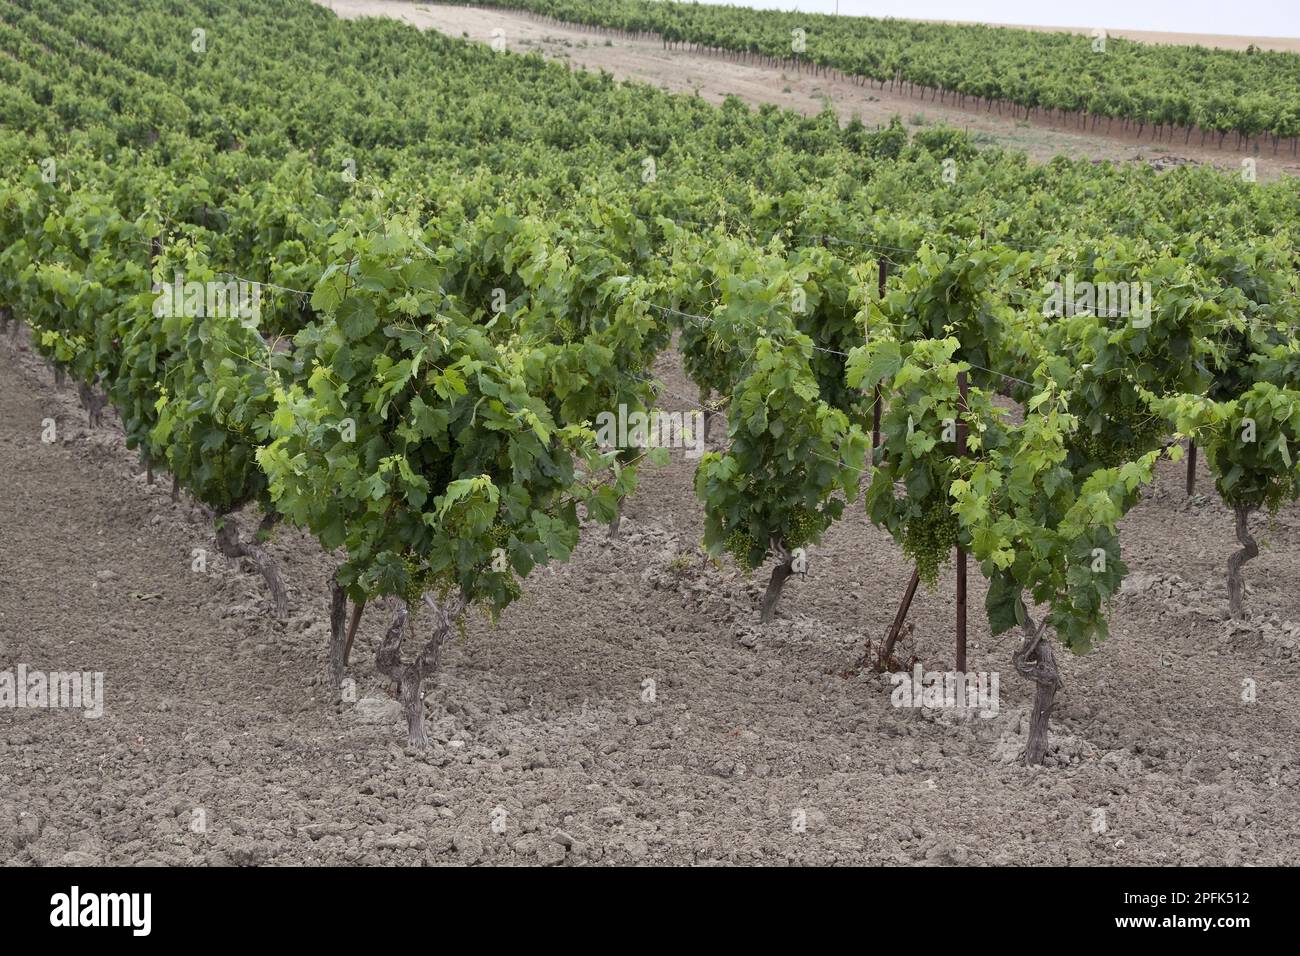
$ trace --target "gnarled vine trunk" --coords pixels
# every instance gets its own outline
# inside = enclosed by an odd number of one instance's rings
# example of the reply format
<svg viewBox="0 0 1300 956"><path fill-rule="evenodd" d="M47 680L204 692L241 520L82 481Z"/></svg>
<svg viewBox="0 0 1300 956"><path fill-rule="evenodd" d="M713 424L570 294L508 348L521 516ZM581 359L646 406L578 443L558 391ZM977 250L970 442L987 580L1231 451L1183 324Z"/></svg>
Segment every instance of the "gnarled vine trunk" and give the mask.
<svg viewBox="0 0 1300 956"><path fill-rule="evenodd" d="M329 654L329 678L335 702L339 700L345 672L350 657L350 653L365 605L364 601L354 604L350 621L345 628L347 617L347 594L336 578L331 578L331 605L330 618L331 624Z"/></svg>
<svg viewBox="0 0 1300 956"><path fill-rule="evenodd" d="M793 573L793 556L782 542L773 542L772 548L777 559L777 563L773 570L762 601L760 620L763 624L770 623L774 618L785 582Z"/></svg>
<svg viewBox="0 0 1300 956"><path fill-rule="evenodd" d="M96 428L101 425L103 410L107 403L107 395L95 387L79 382L77 386L80 402L87 412L89 427Z"/></svg>
<svg viewBox="0 0 1300 956"><path fill-rule="evenodd" d="M344 671L345 629L347 602L346 593L335 577L330 582L331 594L329 661L329 676L332 700L336 704L340 698Z"/></svg>
<svg viewBox="0 0 1300 956"><path fill-rule="evenodd" d="M15 315L12 306L4 305L0 307L0 333L8 332L11 341L16 341L25 323Z"/></svg>
<svg viewBox="0 0 1300 956"><path fill-rule="evenodd" d="M1035 625L1026 608L1022 630L1025 636L1023 643L1013 654L1013 664L1018 673L1035 681L1036 687L1025 748L1025 763L1030 766L1042 764L1047 750L1049 720L1056 691L1062 686L1050 642L1043 639L1047 624Z"/></svg>
<svg viewBox="0 0 1300 956"><path fill-rule="evenodd" d="M1249 532L1248 523L1249 516L1253 509L1243 505L1235 505L1234 509L1236 532L1236 538L1243 547L1228 558L1228 580L1230 615L1233 620L1243 620L1246 615L1244 604L1245 584L1242 569L1246 562L1258 556L1259 552L1258 544Z"/></svg>
<svg viewBox="0 0 1300 956"><path fill-rule="evenodd" d="M401 652L409 615L405 602L397 600L397 613L376 653L376 669L398 684L399 696L408 726L408 745L415 750L428 749L428 739L424 728L423 683L425 678L436 671L439 665L442 646L451 635L454 625L468 604L463 594L458 594L440 604L427 595L423 599L433 615L433 634L414 661L407 662L402 659Z"/></svg>
<svg viewBox="0 0 1300 956"><path fill-rule="evenodd" d="M343 662L345 668L350 660L350 655L358 628L365 606L365 600L354 604L352 616L348 628L346 644L344 648Z"/></svg>
<svg viewBox="0 0 1300 956"><path fill-rule="evenodd" d="M258 544L246 542L241 539L237 520L231 512L224 512L217 515L216 545L221 554L235 562L244 557L251 561L264 578L271 592L272 612L277 619L287 616L288 606L287 591L273 560ZM266 530L277 521L269 514L262 520L261 529Z"/></svg>

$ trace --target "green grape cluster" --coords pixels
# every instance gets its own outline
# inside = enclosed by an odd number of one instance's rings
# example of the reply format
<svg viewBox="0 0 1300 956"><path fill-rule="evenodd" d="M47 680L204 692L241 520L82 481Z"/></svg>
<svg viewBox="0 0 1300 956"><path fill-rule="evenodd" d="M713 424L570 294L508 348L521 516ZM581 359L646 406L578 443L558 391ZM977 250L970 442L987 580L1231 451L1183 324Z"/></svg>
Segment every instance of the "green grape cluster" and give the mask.
<svg viewBox="0 0 1300 956"><path fill-rule="evenodd" d="M1269 481L1267 487L1264 498L1264 507L1270 515L1276 515L1280 508L1294 498L1293 479L1280 480L1275 478Z"/></svg>
<svg viewBox="0 0 1300 956"><path fill-rule="evenodd" d="M570 344L574 342L577 337L576 330L570 321L566 319L560 319L555 322L555 331L560 340L566 344Z"/></svg>
<svg viewBox="0 0 1300 956"><path fill-rule="evenodd" d="M958 520L949 508L946 501L935 501L918 517L912 518L905 526L902 546L904 553L914 562L920 578L930 589L937 584L938 569L948 558L957 541Z"/></svg>
<svg viewBox="0 0 1300 956"><path fill-rule="evenodd" d="M511 604L522 596L522 587L517 579L512 576L507 581L505 585L505 590Z"/></svg>
<svg viewBox="0 0 1300 956"><path fill-rule="evenodd" d="M786 543L789 548L799 548L814 542L824 529L824 520L818 512L799 507L792 512L787 525Z"/></svg>
<svg viewBox="0 0 1300 956"><path fill-rule="evenodd" d="M1076 452L1088 462L1103 468L1115 467L1137 458L1146 451L1166 433L1165 423L1148 414L1134 414L1124 419L1113 420L1110 427L1097 434L1081 433L1075 436L1073 443Z"/></svg>
<svg viewBox="0 0 1300 956"><path fill-rule="evenodd" d="M434 575L423 563L408 555L403 562L406 585L402 596L408 607L414 610L419 607L419 603L426 592L432 587Z"/></svg>
<svg viewBox="0 0 1300 956"><path fill-rule="evenodd" d="M752 572L755 566L751 558L751 553L756 547L756 542L752 535L737 528L731 532L724 545L726 551L731 554L740 568L747 573Z"/></svg>

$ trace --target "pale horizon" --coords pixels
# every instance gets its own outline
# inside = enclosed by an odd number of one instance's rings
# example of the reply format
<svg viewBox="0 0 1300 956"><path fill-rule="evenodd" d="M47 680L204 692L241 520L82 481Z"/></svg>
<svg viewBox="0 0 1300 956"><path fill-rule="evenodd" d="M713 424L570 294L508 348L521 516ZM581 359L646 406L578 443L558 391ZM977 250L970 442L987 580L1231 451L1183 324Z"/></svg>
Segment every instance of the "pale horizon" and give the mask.
<svg viewBox="0 0 1300 956"><path fill-rule="evenodd" d="M838 12L842 15L973 22L1019 26L1147 31L1287 39L1300 38L1300 0L1261 0L1255 3L1230 5L1212 0L1146 0L1137 3L1120 0L1067 0L1048 7L1034 0L981 0L977 4L960 0L838 0ZM700 2L814 13L836 13L837 0L702 0Z"/></svg>

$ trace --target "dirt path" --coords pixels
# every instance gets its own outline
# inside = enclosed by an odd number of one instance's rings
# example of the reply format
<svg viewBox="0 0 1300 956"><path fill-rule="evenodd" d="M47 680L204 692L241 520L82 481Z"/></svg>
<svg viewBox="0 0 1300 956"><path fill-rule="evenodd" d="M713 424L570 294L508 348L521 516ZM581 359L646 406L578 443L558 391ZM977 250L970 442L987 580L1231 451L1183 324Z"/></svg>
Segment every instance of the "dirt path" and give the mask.
<svg viewBox="0 0 1300 956"><path fill-rule="evenodd" d="M701 514L690 488L694 464L677 453L669 467L647 470L619 541L591 527L570 564L540 571L496 628L474 619L467 640L453 645L429 701L434 749L422 758L402 752L403 726L371 664L383 615L366 619L351 669L361 701L334 708L317 697L325 653L328 558L306 536L282 531L272 546L292 590L290 620L270 622L259 578L212 557L206 574L192 572L192 549L208 546L211 527L196 509L146 485L115 427L87 434L81 412L28 351L0 341L0 668L104 671L104 717L91 721L71 711L0 710L0 862L215 863L671 862L1050 863L1286 863L1296 854L1300 673L1300 513L1289 509L1269 536L1273 547L1251 565L1253 625L1226 625L1222 563L1231 546L1230 517L1216 500L1184 498L1176 467L1129 520L1124 545L1133 580L1114 610L1112 639L1087 658L1067 657L1047 767L1031 771L1016 764L1030 689L1009 669L1010 637L993 640L973 609L971 668L1001 672L999 715L991 719L893 708L882 678L840 676L889 621L908 570L894 546L853 509L811 556L809 578L789 585L777 624L754 625L762 579L711 566L696 554ZM921 593L913 614L915 651L933 668L951 659L951 574L934 594ZM692 395L671 352L658 370L676 395ZM42 419L57 419L60 441L40 443ZM1240 701L1243 678L1257 683L1257 702ZM972 571L972 609L983 601L982 580Z"/></svg>
<svg viewBox="0 0 1300 956"><path fill-rule="evenodd" d="M522 13L456 6L416 4L400 0L318 0L344 17L385 16L399 18L418 26L487 43L500 30L509 49L517 51L540 50L545 56L566 61L579 68L608 71L616 77L648 82L674 92L695 92L715 104L731 93L751 103L772 103L807 114L815 114L830 104L844 121L857 114L870 126L886 123L898 113L911 128L942 123L968 130L979 142L1022 150L1041 163L1057 156L1119 161L1144 160L1167 157L1239 170L1246 152L1197 147L1198 133L1190 144L1155 142L1120 133L1086 132L1036 117L1030 121L986 112L981 108L961 109L922 97L857 86L834 78L731 62L725 58L663 48L659 41L632 40L578 27L545 23ZM1256 156L1258 177L1266 180L1285 174L1300 174L1300 159L1265 148Z"/></svg>

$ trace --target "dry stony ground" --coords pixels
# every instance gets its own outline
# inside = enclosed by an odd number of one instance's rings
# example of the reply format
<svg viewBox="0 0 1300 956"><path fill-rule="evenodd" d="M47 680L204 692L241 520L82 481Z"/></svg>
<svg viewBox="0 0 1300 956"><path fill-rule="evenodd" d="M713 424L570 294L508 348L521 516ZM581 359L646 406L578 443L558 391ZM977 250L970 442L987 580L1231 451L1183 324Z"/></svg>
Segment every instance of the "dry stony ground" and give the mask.
<svg viewBox="0 0 1300 956"><path fill-rule="evenodd" d="M755 104L772 103L812 115L831 105L845 122L856 113L870 126L887 123L893 115L901 115L910 128L943 123L968 130L979 142L1022 150L1041 163L1058 155L1112 161L1161 161L1167 165L1190 160L1238 171L1247 152L1199 146L1199 133L1189 143L1151 142L1149 130L1141 140L1121 132L1117 124L1113 133L1086 131L1038 117L1030 121L934 101L918 92L915 96L859 86L829 77L731 62L727 59L678 49L665 50L658 40L635 40L573 26L544 22L522 13L498 9L413 3L408 0L317 0L343 17L380 16L399 18L414 25L486 43L500 30L509 49L520 52L535 50L578 68L606 71L619 78L647 82L673 92L695 93L715 104L730 94ZM1300 161L1285 150L1275 155L1267 144L1256 156L1256 174L1263 180L1300 173Z"/></svg>
<svg viewBox="0 0 1300 956"><path fill-rule="evenodd" d="M646 472L618 541L590 527L571 563L540 571L496 628L477 618L450 651L428 701L434 746L425 756L404 751L404 728L371 664L383 617L365 620L351 666L360 701L332 707L323 688L329 559L305 534L281 530L271 547L292 588L289 620L272 621L259 577L212 556L206 574L191 571L193 548L211 548L211 527L193 504L171 502L165 480L147 485L115 422L92 433L74 399L19 339L1 341L0 354L0 668L103 671L106 713L96 721L67 710L0 710L0 862L28 864L431 864L454 863L1278 864L1293 861L1300 842L1297 808L1300 668L1300 508L1285 511L1266 535L1270 546L1250 567L1252 622L1227 624L1223 561L1233 546L1230 515L1213 496L1186 499L1173 464L1124 528L1132 585L1114 606L1112 638L1087 657L1066 657L1047 767L1028 769L1017 763L1031 688L1010 669L1011 635L991 639L977 609L971 614L971 669L1000 672L1001 712L991 719L892 708L883 678L849 673L865 638L884 632L909 572L896 547L853 509L811 555L808 578L790 583L776 624L755 624L760 581L698 558L701 511L690 489L693 464L678 451L670 465ZM935 594L921 593L913 612L915 653L939 670L951 659L952 601L950 574ZM671 352L658 370L673 393L691 395ZM45 418L57 420L58 441L40 442ZM980 574L972 570L974 609L984 599ZM1257 701L1241 700L1244 678L1256 681ZM1106 833L1094 833L1095 810L1105 810ZM655 680L655 701L642 700L645 680Z"/></svg>

